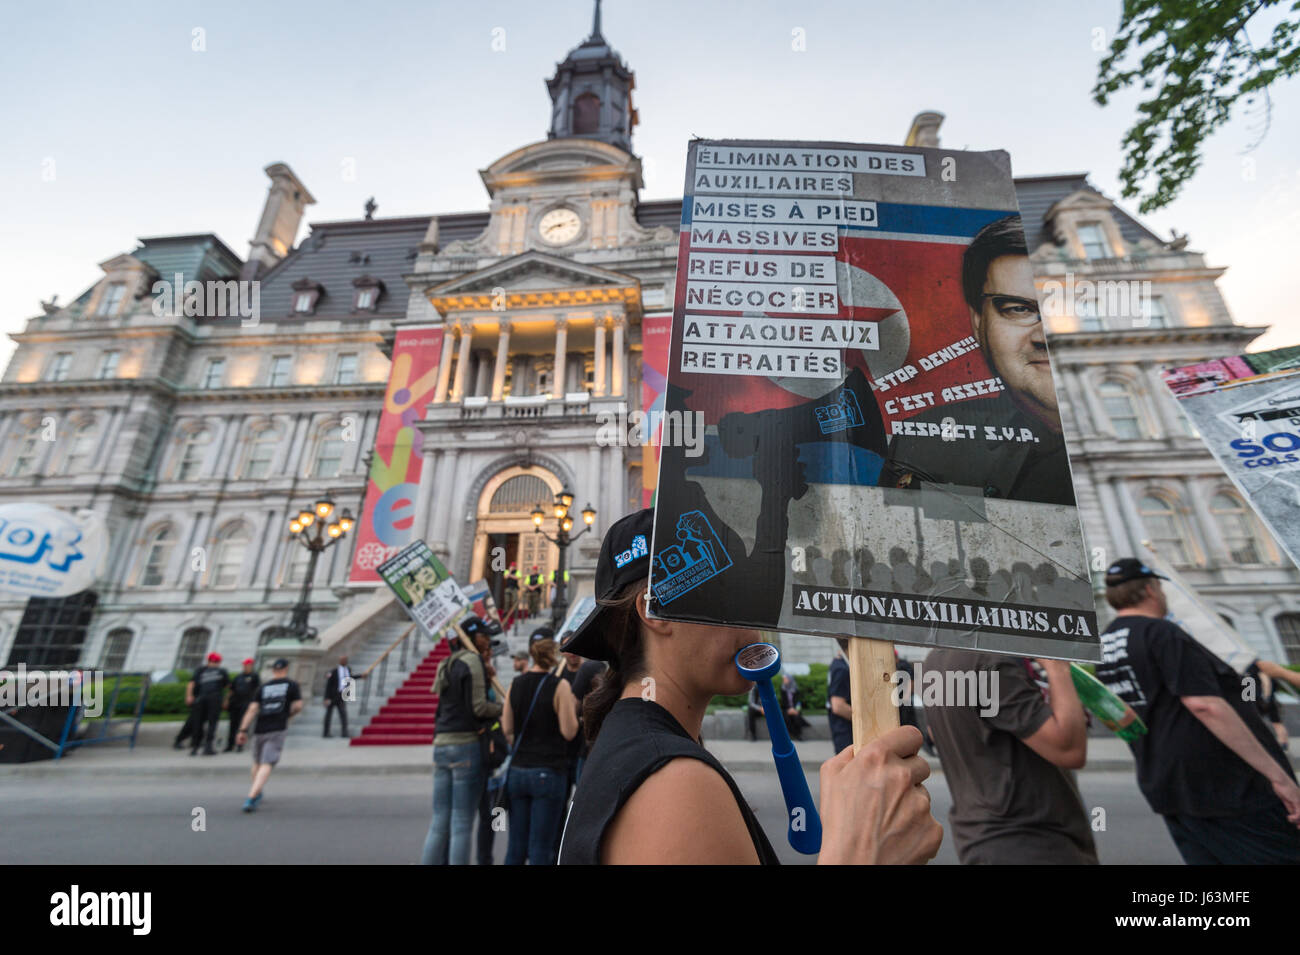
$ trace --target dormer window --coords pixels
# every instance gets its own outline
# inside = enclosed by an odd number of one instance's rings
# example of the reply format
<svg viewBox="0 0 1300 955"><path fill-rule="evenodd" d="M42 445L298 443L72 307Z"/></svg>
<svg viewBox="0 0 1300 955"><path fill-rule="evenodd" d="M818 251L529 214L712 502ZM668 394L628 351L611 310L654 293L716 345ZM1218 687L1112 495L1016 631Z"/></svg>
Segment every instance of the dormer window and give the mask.
<svg viewBox="0 0 1300 955"><path fill-rule="evenodd" d="M1098 223L1080 223L1077 228L1077 233L1086 259L1101 259L1113 257L1113 253L1102 226Z"/></svg>
<svg viewBox="0 0 1300 955"><path fill-rule="evenodd" d="M384 290L383 282L366 274L353 280L354 292L353 311L375 311L379 300Z"/></svg>
<svg viewBox="0 0 1300 955"><path fill-rule="evenodd" d="M304 278L292 284L293 296L293 313L298 314L304 314L308 315L314 313L318 302L323 292L322 286L308 279Z"/></svg>
<svg viewBox="0 0 1300 955"><path fill-rule="evenodd" d="M103 290L95 313L97 317L110 317L117 313L125 293L125 283L115 282L107 285Z"/></svg>

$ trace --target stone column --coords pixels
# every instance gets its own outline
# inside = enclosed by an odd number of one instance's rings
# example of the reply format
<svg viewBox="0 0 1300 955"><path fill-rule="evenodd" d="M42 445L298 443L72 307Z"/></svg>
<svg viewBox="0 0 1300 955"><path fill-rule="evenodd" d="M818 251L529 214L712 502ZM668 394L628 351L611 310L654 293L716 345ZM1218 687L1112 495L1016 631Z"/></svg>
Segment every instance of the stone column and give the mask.
<svg viewBox="0 0 1300 955"><path fill-rule="evenodd" d="M1228 550L1227 544L1223 537L1220 526L1208 507L1208 495L1213 494L1213 480L1184 479L1180 483L1183 489L1182 493L1191 503L1193 512L1202 532L1202 538L1206 544L1208 558L1211 565L1223 566L1235 563Z"/></svg>
<svg viewBox="0 0 1300 955"><path fill-rule="evenodd" d="M1087 367L1076 369L1077 380L1087 408L1093 421L1092 435L1108 435L1112 433L1109 419L1098 397L1095 385L1088 380Z"/></svg>
<svg viewBox="0 0 1300 955"><path fill-rule="evenodd" d="M446 538L450 521L451 498L444 490L450 486L455 469L458 453L455 448L448 448L438 457L436 471L431 475L430 506L432 513L431 532L428 540L431 545L447 544ZM433 503L435 495L438 503Z"/></svg>
<svg viewBox="0 0 1300 955"><path fill-rule="evenodd" d="M1146 536L1146 530L1129 487L1123 480L1117 478L1112 480L1121 511L1128 526L1128 535L1134 551L1130 554L1118 556L1139 556L1138 551L1142 549L1142 542ZM1173 563L1173 555L1167 554L1161 554L1163 558Z"/></svg>
<svg viewBox="0 0 1300 955"><path fill-rule="evenodd" d="M1171 439L1189 434L1179 419L1182 413L1175 405L1176 400L1162 381L1154 361L1142 361L1140 365L1144 389L1149 393L1158 420L1164 430L1163 438Z"/></svg>
<svg viewBox="0 0 1300 955"><path fill-rule="evenodd" d="M1095 482L1103 520L1109 533L1111 550L1104 555L1104 560L1107 566L1118 557L1129 556L1136 552L1137 545L1131 538L1130 529L1121 512L1116 492L1110 479Z"/></svg>
<svg viewBox="0 0 1300 955"><path fill-rule="evenodd" d="M503 393L506 365L508 357L510 334L510 326L508 320L503 318L499 325L499 335L491 395L491 401L502 401Z"/></svg>
<svg viewBox="0 0 1300 955"><path fill-rule="evenodd" d="M552 385L551 392L553 396L562 398L566 392L565 369L567 342L567 318L559 317L556 321L555 356L552 377Z"/></svg>
<svg viewBox="0 0 1300 955"><path fill-rule="evenodd" d="M593 524L591 533L599 540L602 535L601 528L611 521L610 515L604 510L605 504L601 499L600 490L603 483L600 476L600 462L601 450L599 446L594 445L589 448L588 457L587 471L583 484L587 497L594 502L598 512L596 520Z"/></svg>
<svg viewBox="0 0 1300 955"><path fill-rule="evenodd" d="M595 331L594 376L593 390L595 396L604 396L606 392L605 359L606 347L606 316L596 318Z"/></svg>
<svg viewBox="0 0 1300 955"><path fill-rule="evenodd" d="M625 317L619 316L613 322L612 388L611 386L611 394L617 396L623 395L625 388L625 372L626 354L624 337L626 322Z"/></svg>
<svg viewBox="0 0 1300 955"><path fill-rule="evenodd" d="M460 325L447 325L442 342L437 383L433 403L443 403L447 401L452 359L452 345L453 335L460 330Z"/></svg>
<svg viewBox="0 0 1300 955"><path fill-rule="evenodd" d="M422 450L422 464L419 483L416 496L413 532L416 538L428 540L428 535L431 503L435 483L439 452L425 435L425 444Z"/></svg>
<svg viewBox="0 0 1300 955"><path fill-rule="evenodd" d="M451 400L459 401L465 397L465 387L472 342L473 325L468 323L462 323L457 367Z"/></svg>

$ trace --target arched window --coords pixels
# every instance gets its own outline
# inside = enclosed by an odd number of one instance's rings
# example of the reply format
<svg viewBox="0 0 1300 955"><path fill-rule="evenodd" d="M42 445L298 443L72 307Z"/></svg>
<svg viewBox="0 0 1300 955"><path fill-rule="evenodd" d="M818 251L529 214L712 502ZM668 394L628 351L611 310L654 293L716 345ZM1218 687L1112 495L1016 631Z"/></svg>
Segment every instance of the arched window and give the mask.
<svg viewBox="0 0 1300 955"><path fill-rule="evenodd" d="M581 95L575 99L573 106L573 131L575 135L591 134L599 132L601 100L594 94L589 92Z"/></svg>
<svg viewBox="0 0 1300 955"><path fill-rule="evenodd" d="M176 480L183 481L196 479L200 474L207 448L211 438L210 432L204 427L184 433L183 439L175 475Z"/></svg>
<svg viewBox="0 0 1300 955"><path fill-rule="evenodd" d="M1139 502L1139 511L1148 535L1157 553L1175 565L1190 566L1194 561L1185 523L1176 502L1155 494L1145 494Z"/></svg>
<svg viewBox="0 0 1300 955"><path fill-rule="evenodd" d="M39 460L42 444L42 426L37 424L32 426L18 438L17 446L10 464L9 475L13 477L25 476L33 473Z"/></svg>
<svg viewBox="0 0 1300 955"><path fill-rule="evenodd" d="M341 473L345 446L342 426L334 426L322 432L318 444L311 474L314 478L335 478Z"/></svg>
<svg viewBox="0 0 1300 955"><path fill-rule="evenodd" d="M97 430L94 422L84 422L75 429L64 464L64 474L84 473L90 469L91 460L95 450L97 435Z"/></svg>
<svg viewBox="0 0 1300 955"><path fill-rule="evenodd" d="M183 633L173 669L194 671L205 662L208 649L211 639L211 633L207 628L195 627L187 630Z"/></svg>
<svg viewBox="0 0 1300 955"><path fill-rule="evenodd" d="M1098 393L1103 408L1117 437L1124 440L1140 439L1146 436L1132 391L1125 382L1115 379L1108 379L1099 384Z"/></svg>
<svg viewBox="0 0 1300 955"><path fill-rule="evenodd" d="M1261 544L1254 516L1244 502L1234 493L1220 491L1213 496L1210 506L1225 543L1234 561L1241 564L1255 564L1264 563L1265 548Z"/></svg>
<svg viewBox="0 0 1300 955"><path fill-rule="evenodd" d="M248 531L243 524L235 524L223 530L219 536L211 570L211 586L218 588L234 588L238 584L248 547L249 541Z"/></svg>
<svg viewBox="0 0 1300 955"><path fill-rule="evenodd" d="M1281 644L1288 664L1300 663L1300 613L1289 612L1278 615L1275 620Z"/></svg>
<svg viewBox="0 0 1300 955"><path fill-rule="evenodd" d="M106 637L101 655L100 665L101 669L110 672L124 670L133 637L132 630L125 628L118 628L109 632Z"/></svg>
<svg viewBox="0 0 1300 955"><path fill-rule="evenodd" d="M150 540L145 553L145 559L139 583L143 587L159 587L165 583L170 556L175 540L170 525L157 530Z"/></svg>
<svg viewBox="0 0 1300 955"><path fill-rule="evenodd" d="M530 512L537 506L549 507L554 497L549 485L536 475L517 475L506 480L494 493L489 505L489 513L523 513Z"/></svg>
<svg viewBox="0 0 1300 955"><path fill-rule="evenodd" d="M243 479L259 479L267 477L270 473L275 451L280 441L281 431L273 425L256 430L251 436L243 469Z"/></svg>

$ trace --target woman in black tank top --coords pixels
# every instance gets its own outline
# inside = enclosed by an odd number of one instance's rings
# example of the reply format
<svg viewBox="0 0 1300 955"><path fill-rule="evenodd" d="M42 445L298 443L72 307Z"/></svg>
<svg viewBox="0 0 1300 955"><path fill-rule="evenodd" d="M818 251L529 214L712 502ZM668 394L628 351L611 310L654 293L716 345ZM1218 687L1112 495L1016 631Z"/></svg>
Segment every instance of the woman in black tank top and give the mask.
<svg viewBox="0 0 1300 955"><path fill-rule="evenodd" d="M778 862L777 855L731 775L699 742L703 717L713 696L742 694L750 688L732 662L737 651L761 637L753 631L646 618L645 598L653 510L645 510L616 522L605 535L596 572L597 611L580 623L561 649L610 664L583 701L584 732L594 742L566 820L559 857L560 864L746 864ZM925 862L937 852L943 832L929 811L929 796L921 784L930 768L917 754L922 738L914 727L902 727L863 747L855 757L851 746L826 763L821 770L822 862Z"/></svg>
<svg viewBox="0 0 1300 955"><path fill-rule="evenodd" d="M554 865L556 860L556 846L568 793L567 745L578 733L577 707L567 682L549 672L557 662L556 644L550 637L531 641L529 651L534 665L511 683L502 717L502 727L513 748L506 784L510 802L506 864Z"/></svg>

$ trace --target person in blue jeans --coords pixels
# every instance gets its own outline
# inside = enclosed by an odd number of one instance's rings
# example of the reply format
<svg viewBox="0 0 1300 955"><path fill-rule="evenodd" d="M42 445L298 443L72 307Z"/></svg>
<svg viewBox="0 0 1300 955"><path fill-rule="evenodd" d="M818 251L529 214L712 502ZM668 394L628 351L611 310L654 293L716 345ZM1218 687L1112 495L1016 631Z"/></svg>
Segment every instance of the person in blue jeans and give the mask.
<svg viewBox="0 0 1300 955"><path fill-rule="evenodd" d="M510 687L500 723L513 749L506 785L510 803L506 865L553 865L556 861L556 845L568 792L568 743L578 732L577 704L567 681L550 672L555 668L558 652L553 638L533 639L529 648L532 667L515 678Z"/></svg>
<svg viewBox="0 0 1300 955"><path fill-rule="evenodd" d="M478 617L468 617L458 626L472 644L468 648L458 635L448 641L453 651L439 666L431 691L439 697L433 749L433 816L423 849L421 862L426 865L469 865L474 826L479 804L483 769L480 736L489 724L501 714L502 704L489 699L487 693L488 677L483 660L472 646L475 635L489 632L486 624Z"/></svg>

